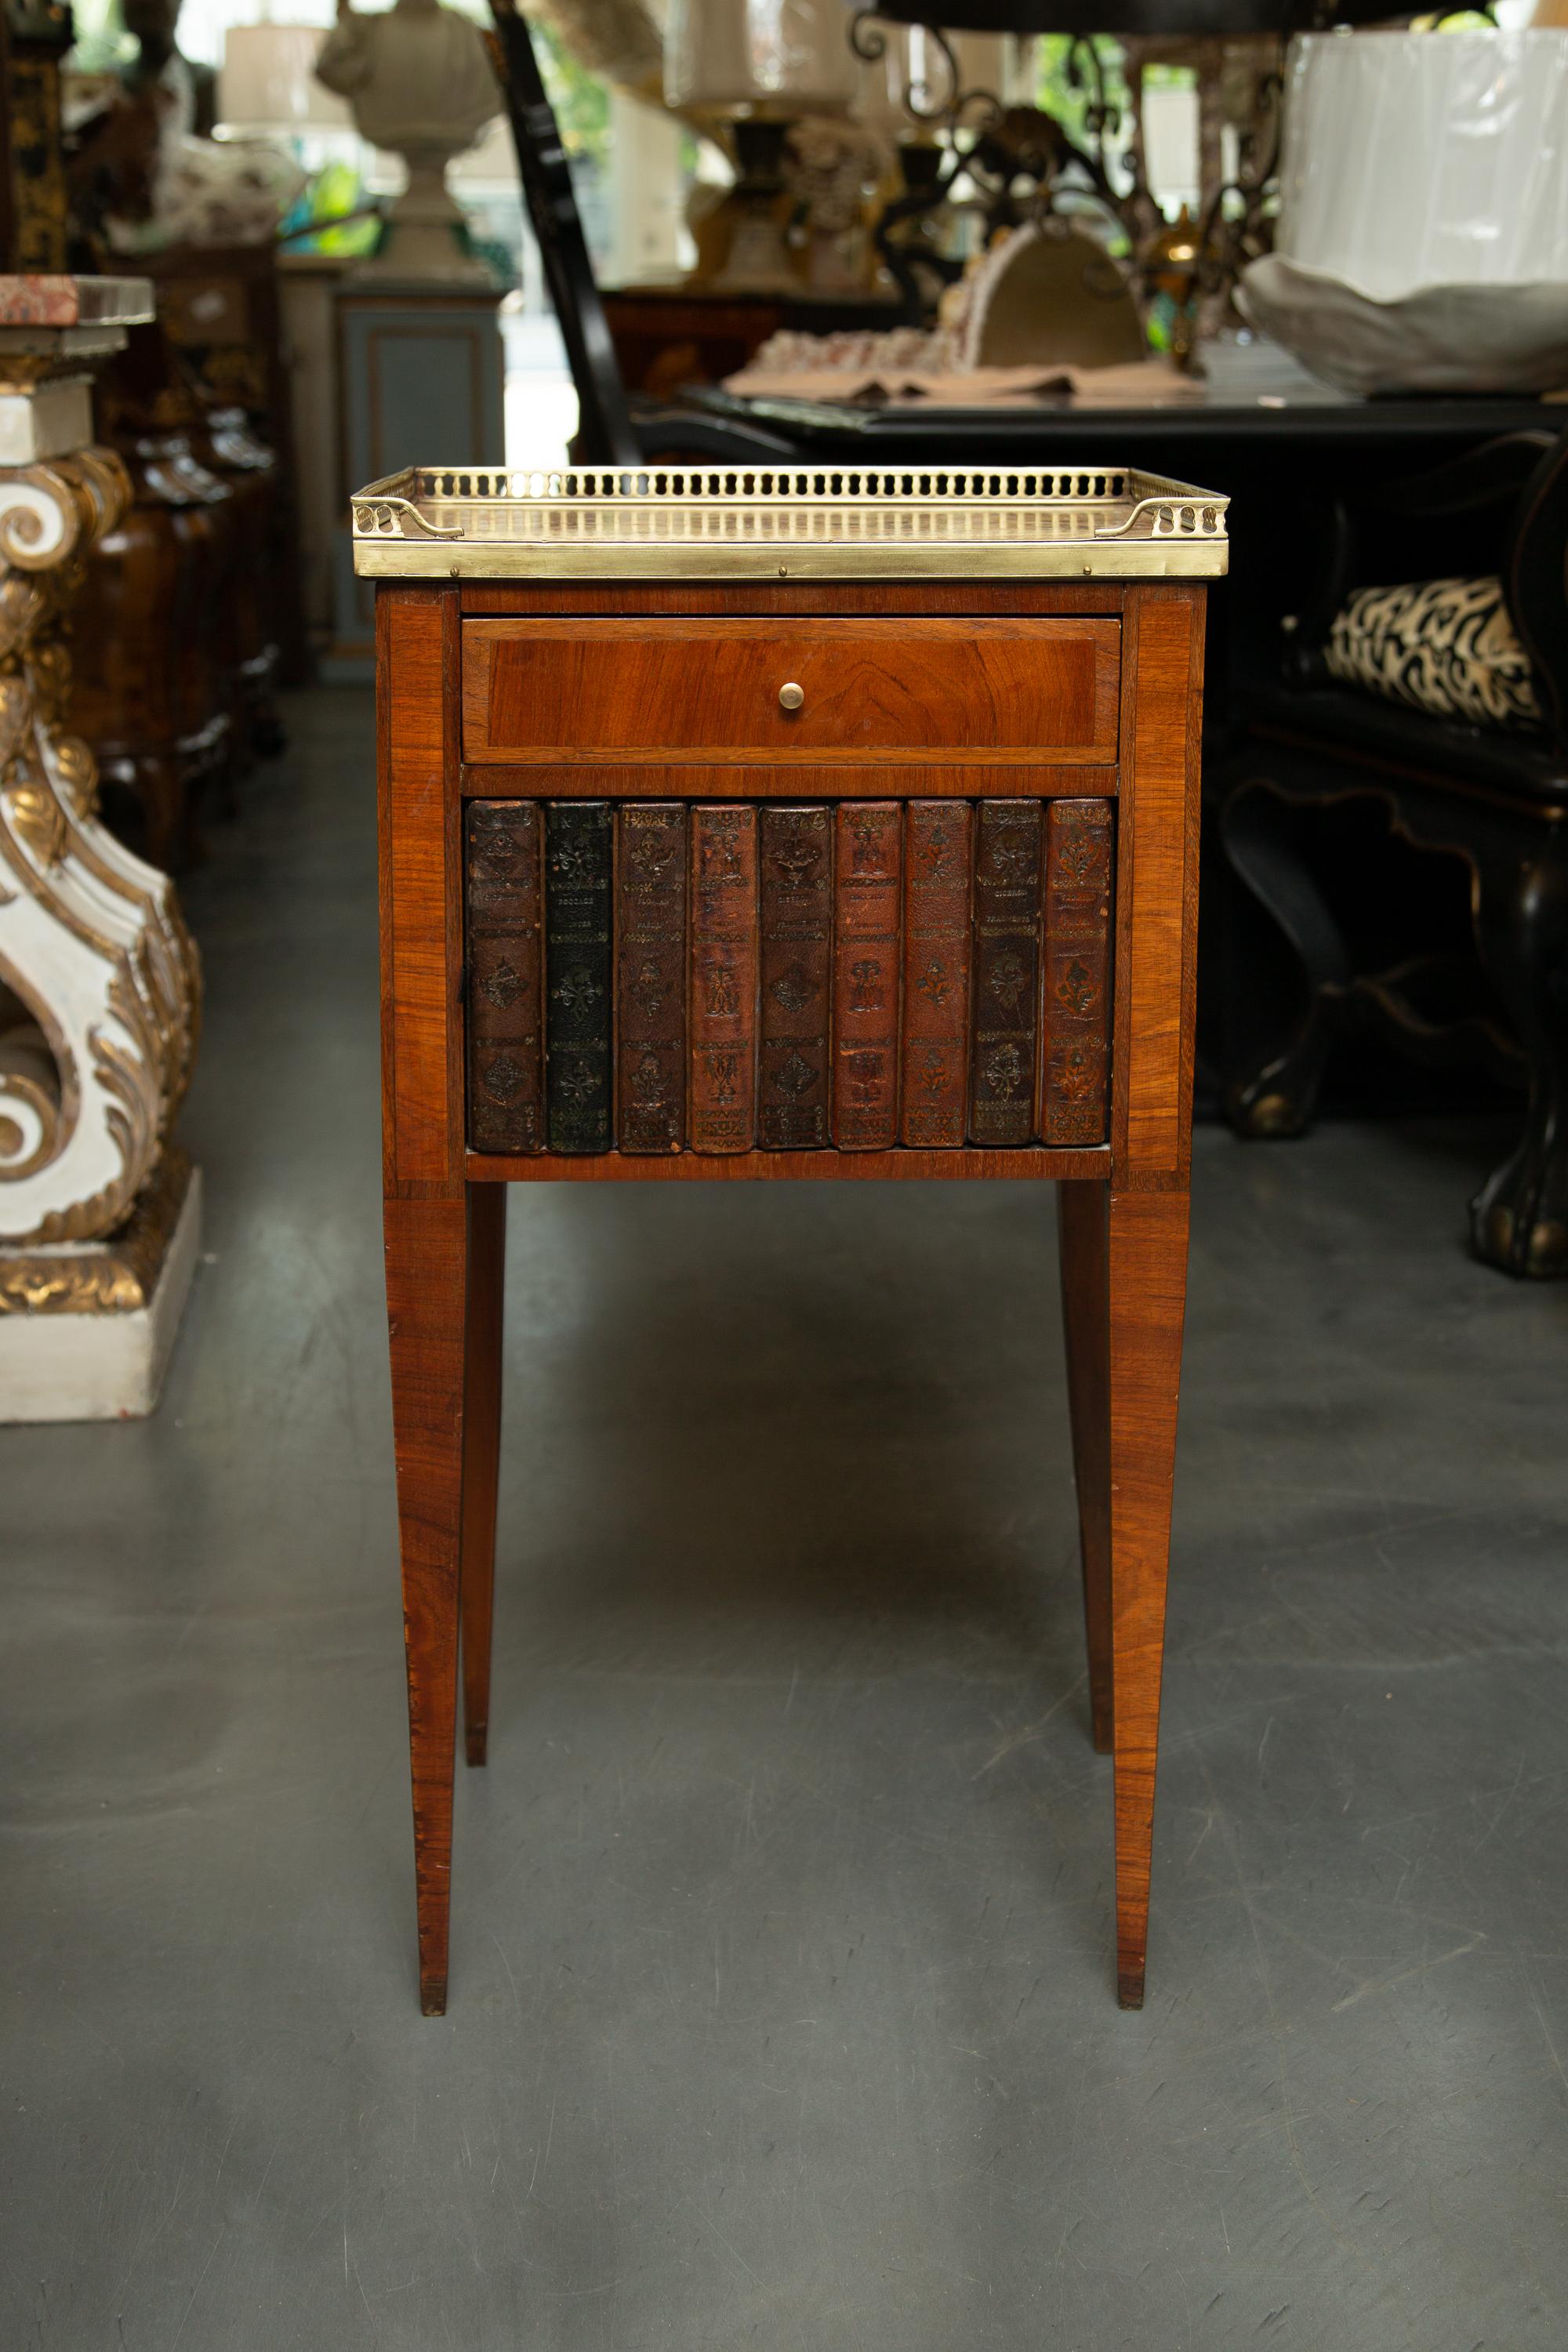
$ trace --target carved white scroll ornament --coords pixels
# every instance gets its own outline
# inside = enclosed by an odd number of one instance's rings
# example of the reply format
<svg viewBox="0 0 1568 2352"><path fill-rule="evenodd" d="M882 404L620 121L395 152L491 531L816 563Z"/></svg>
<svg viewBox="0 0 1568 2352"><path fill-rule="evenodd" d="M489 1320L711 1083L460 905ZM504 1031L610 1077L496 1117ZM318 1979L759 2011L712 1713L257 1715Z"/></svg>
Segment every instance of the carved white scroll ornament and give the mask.
<svg viewBox="0 0 1568 2352"><path fill-rule="evenodd" d="M98 820L96 763L86 744L63 730L69 672L63 622L84 562L96 541L113 529L129 506L131 485L117 456L90 446L43 462L0 470L0 1244L94 1240L113 1231L156 1166L191 1071L200 1009L199 967L169 879L130 854Z"/></svg>

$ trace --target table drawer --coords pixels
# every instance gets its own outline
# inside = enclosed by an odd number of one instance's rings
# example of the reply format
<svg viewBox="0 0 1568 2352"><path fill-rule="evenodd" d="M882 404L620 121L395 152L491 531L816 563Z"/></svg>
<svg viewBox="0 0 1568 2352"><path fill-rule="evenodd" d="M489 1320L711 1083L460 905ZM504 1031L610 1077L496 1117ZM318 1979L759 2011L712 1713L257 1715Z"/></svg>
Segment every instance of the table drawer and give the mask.
<svg viewBox="0 0 1568 2352"><path fill-rule="evenodd" d="M1116 759L1121 630L1117 618L1033 619L632 621L473 619L463 624L463 756L470 763L660 759L907 761L911 755L992 764L1107 763Z"/></svg>

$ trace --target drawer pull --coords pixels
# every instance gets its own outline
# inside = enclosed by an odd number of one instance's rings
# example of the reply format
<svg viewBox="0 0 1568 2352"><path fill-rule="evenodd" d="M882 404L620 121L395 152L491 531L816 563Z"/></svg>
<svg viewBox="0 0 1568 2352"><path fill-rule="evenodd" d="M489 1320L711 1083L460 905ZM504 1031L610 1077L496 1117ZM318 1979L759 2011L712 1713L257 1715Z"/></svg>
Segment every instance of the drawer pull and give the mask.
<svg viewBox="0 0 1568 2352"><path fill-rule="evenodd" d="M787 682L780 688L778 698L781 709L787 712L796 711L804 705L805 690L797 682Z"/></svg>

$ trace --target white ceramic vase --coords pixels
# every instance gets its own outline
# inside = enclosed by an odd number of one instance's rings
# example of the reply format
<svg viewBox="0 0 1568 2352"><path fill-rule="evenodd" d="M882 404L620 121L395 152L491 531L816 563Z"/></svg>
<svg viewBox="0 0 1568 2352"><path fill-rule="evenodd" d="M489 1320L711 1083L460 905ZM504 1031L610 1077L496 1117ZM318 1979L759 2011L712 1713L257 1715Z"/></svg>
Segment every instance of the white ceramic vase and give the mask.
<svg viewBox="0 0 1568 2352"><path fill-rule="evenodd" d="M1277 251L1245 272L1241 300L1251 317L1324 380L1352 393L1542 391L1568 383L1568 30L1431 34L1377 31L1298 37L1288 55Z"/></svg>
<svg viewBox="0 0 1568 2352"><path fill-rule="evenodd" d="M1568 30L1424 34L1380 31L1300 36L1290 46L1287 65L1277 252L1300 267L1341 279L1383 303L1436 286L1499 286L1568 280Z"/></svg>

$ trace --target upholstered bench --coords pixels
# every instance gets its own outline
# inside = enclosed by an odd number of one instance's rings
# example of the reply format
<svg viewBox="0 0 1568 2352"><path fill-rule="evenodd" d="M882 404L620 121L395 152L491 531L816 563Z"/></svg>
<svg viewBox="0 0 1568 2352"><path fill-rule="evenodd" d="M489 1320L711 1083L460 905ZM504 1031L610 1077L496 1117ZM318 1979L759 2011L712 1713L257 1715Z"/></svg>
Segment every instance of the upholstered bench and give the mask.
<svg viewBox="0 0 1568 2352"><path fill-rule="evenodd" d="M1506 437L1428 477L1387 489L1377 503L1377 562L1389 584L1366 581L1371 517L1342 508L1326 517L1321 576L1311 600L1290 620L1281 680L1246 698L1244 736L1205 782L1212 820L1231 875L1298 960L1300 1001L1285 1032L1227 1073L1226 1110L1243 1134L1299 1134L1310 1119L1333 1038L1358 1023L1420 1060L1479 1058L1523 1083L1528 1097L1521 1142L1471 1202L1471 1244L1479 1257L1521 1276L1568 1273L1568 440L1533 432ZM1468 981L1440 940L1414 955L1391 907L1385 925L1349 922L1336 897L1331 857L1310 855L1313 819L1352 804L1381 811L1390 832L1420 848L1452 855L1465 867L1476 961ZM1415 580L1398 571L1401 541L1420 528L1425 541L1489 543L1496 569ZM1382 955L1367 944L1368 930L1389 940Z"/></svg>

